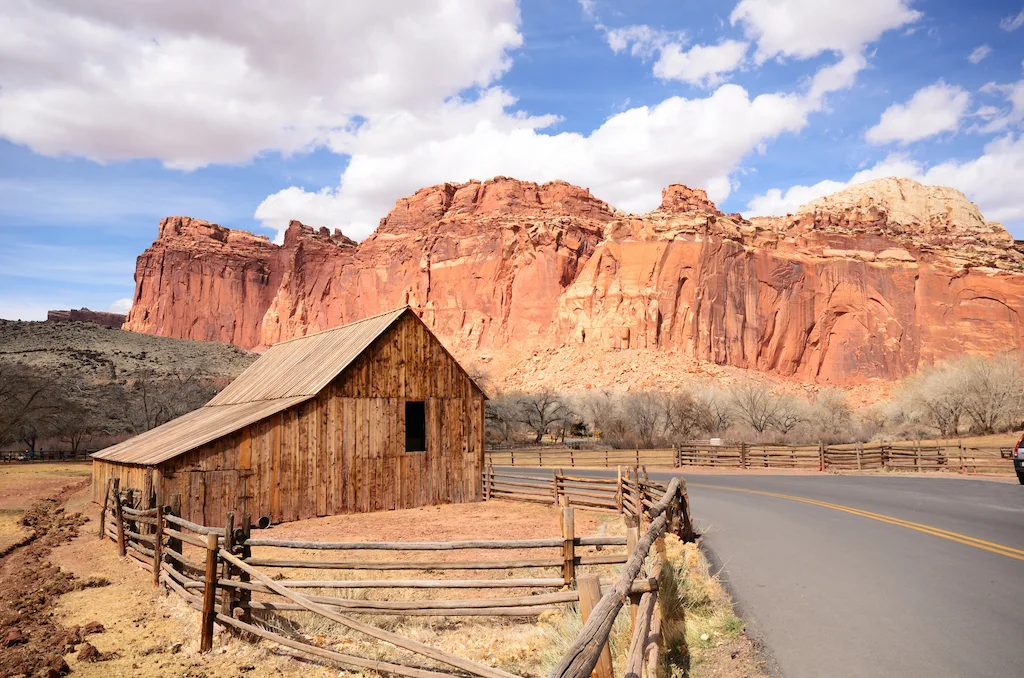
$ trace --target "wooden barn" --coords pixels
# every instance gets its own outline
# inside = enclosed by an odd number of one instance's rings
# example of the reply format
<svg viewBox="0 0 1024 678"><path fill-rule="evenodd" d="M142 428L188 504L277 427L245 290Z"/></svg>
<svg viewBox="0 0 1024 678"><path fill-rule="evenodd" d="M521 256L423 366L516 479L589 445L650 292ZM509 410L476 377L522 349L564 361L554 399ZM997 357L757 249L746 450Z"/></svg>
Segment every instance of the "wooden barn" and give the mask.
<svg viewBox="0 0 1024 678"><path fill-rule="evenodd" d="M139 489L152 502L160 494L165 505L175 493L180 495L182 517L208 526L224 526L227 512L270 518L273 523L351 512L366 512L481 499L485 394L410 308L402 308L347 325L276 344L204 407L93 455L93 500L102 502L108 478L120 478L120 487Z"/></svg>

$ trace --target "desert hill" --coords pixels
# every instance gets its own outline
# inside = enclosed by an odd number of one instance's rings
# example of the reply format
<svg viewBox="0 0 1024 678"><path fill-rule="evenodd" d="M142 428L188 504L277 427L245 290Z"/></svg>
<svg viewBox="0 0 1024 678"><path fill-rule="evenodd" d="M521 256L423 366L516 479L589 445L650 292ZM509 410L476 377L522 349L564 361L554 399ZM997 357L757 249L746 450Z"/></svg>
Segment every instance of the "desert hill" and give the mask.
<svg viewBox="0 0 1024 678"><path fill-rule="evenodd" d="M256 359L256 354L228 344L192 341L119 330L89 322L33 322L0 320L0 361L15 362L52 371L59 374L76 373L102 380L122 379L145 369L157 376L199 370L211 378L234 378Z"/></svg>
<svg viewBox="0 0 1024 678"><path fill-rule="evenodd" d="M874 180L812 202L788 217L747 219L719 211L702 190L675 185L666 188L660 208L642 216L622 213L583 189L561 182L537 184L499 177L490 180L432 186L399 201L371 236L358 245L340 233L292 222L280 247L264 238L185 216L162 219L157 240L137 259L135 303L124 327L138 332L257 348L409 303L459 357L482 364L498 382L529 388L556 381L563 388L618 384L667 385L692 372L714 380L723 370L748 369L802 383L848 385L892 381L944 358L1021 348L1024 343L1024 254L1002 226L989 221L958 191L897 178Z"/></svg>

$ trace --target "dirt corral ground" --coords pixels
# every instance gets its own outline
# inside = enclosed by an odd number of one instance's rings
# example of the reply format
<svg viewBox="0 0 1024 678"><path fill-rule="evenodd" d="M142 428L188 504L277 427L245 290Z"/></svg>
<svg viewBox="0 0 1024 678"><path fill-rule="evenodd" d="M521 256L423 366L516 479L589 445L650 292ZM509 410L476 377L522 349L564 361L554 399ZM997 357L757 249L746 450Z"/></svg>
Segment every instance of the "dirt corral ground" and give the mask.
<svg viewBox="0 0 1024 678"><path fill-rule="evenodd" d="M253 643L219 632L211 654L198 653L199 615L175 595L153 589L151 575L130 559L120 560L114 543L96 538L99 509L88 500L87 465L35 465L0 467L0 495L11 512L28 509L20 520L28 524L14 541L24 540L0 561L0 676L133 676L183 676L213 678L233 676L276 676L313 678L339 675L339 669L298 658L271 642ZM558 536L558 513L553 507L509 502L488 502L372 514L330 517L278 526L259 535L319 541L439 541L470 538L509 539ZM523 675L544 676L579 630L580 620L574 606L561 606L561 611L531 618L362 617L374 624L471 659ZM678 617L687 616L691 624L666 635L670 663L664 668L667 676L722 676L736 678L760 675L755 654L727 600L708 573L698 549L670 538L669 547L680 598ZM404 655L303 612L289 612L266 620L325 648L386 660ZM425 573L276 570L288 578L484 578L508 576L559 576L552 570L490 570L483 572ZM348 595L372 599L406 597L467 597L527 595L530 589L444 590L349 590ZM616 517L577 510L576 535L622 534L622 524ZM622 666L629 635L628 614L621 614L611 641L618 668ZM469 556L473 559L543 557L546 550L492 552ZM338 558L326 552L290 550L290 558ZM439 560L468 558L456 551L411 556ZM589 567L604 578L613 578L617 566ZM259 555L281 557L281 551L267 548ZM409 558L408 553L395 552L393 558ZM376 551L373 560L388 559Z"/></svg>

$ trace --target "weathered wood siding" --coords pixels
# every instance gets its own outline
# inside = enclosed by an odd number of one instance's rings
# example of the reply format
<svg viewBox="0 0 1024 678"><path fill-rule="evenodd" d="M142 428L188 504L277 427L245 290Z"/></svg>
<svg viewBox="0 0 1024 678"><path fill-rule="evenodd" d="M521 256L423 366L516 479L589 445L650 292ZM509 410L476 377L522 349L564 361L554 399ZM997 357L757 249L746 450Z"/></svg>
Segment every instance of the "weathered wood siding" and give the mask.
<svg viewBox="0 0 1024 678"><path fill-rule="evenodd" d="M315 398L164 463L161 467L164 496L181 493L184 517L208 525L223 526L228 511L270 517L274 523L351 512L366 512L481 499L483 453L484 396L442 346L416 317L405 315ZM405 453L405 401L424 400L427 419L427 451Z"/></svg>
<svg viewBox="0 0 1024 678"><path fill-rule="evenodd" d="M92 472L93 480L92 485L93 501L102 504L104 492L107 486L107 482L112 478L120 478L120 488L142 490L146 484L145 478L147 467L139 465L113 463L94 459L92 463Z"/></svg>

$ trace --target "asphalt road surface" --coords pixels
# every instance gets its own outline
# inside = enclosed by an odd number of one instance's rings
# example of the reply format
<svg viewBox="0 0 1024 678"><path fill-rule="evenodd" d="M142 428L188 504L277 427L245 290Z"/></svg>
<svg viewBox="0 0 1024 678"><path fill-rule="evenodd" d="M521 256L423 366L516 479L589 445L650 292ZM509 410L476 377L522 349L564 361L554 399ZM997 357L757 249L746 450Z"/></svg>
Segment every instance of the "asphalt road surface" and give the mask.
<svg viewBox="0 0 1024 678"><path fill-rule="evenodd" d="M1021 678L1024 674L1024 486L962 478L852 476L703 475L685 471L694 519L748 626L748 632L766 646L773 672L786 678L865 677L956 677Z"/></svg>

